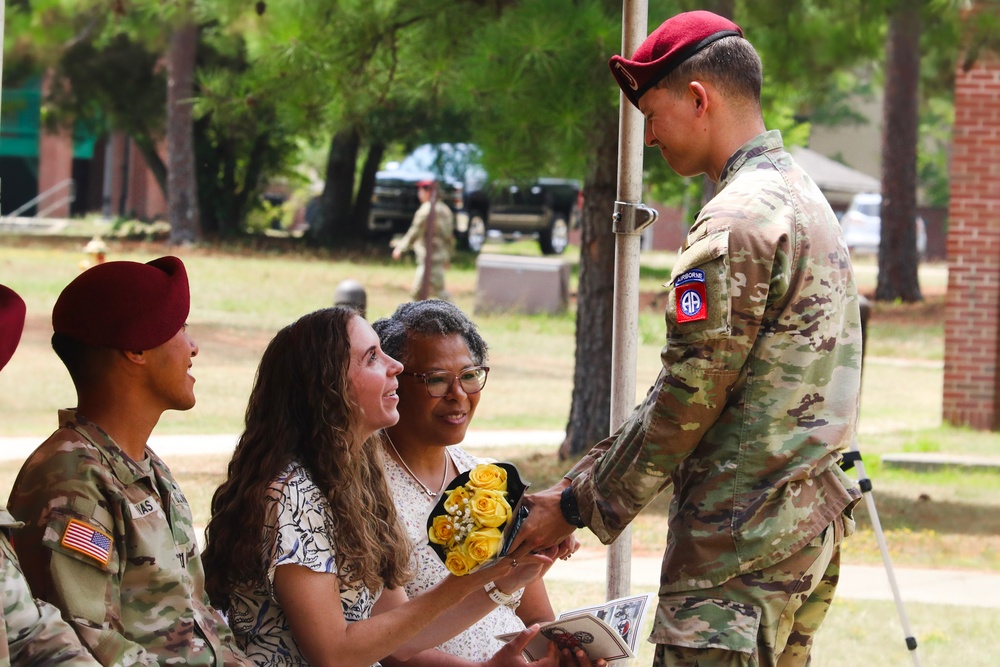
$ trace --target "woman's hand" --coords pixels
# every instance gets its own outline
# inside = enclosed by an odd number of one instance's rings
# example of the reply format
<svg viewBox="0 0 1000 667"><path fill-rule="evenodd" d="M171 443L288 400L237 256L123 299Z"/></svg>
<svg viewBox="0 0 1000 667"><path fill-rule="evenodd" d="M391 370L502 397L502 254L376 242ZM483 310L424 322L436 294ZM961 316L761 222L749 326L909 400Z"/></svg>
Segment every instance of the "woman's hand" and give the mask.
<svg viewBox="0 0 1000 667"><path fill-rule="evenodd" d="M559 663L560 667L606 667L607 663L603 658L596 661L591 661L583 650L579 649L572 653L569 649L563 649L560 654L560 658Z"/></svg>
<svg viewBox="0 0 1000 667"><path fill-rule="evenodd" d="M553 547L544 551L532 554L516 561L518 565L510 569L507 575L499 576L494 576L493 581L502 592L510 594L541 578L551 567L557 554L557 549Z"/></svg>
<svg viewBox="0 0 1000 667"><path fill-rule="evenodd" d="M556 557L562 560L567 560L580 548L581 544L575 535L570 535L557 546L557 552Z"/></svg>
<svg viewBox="0 0 1000 667"><path fill-rule="evenodd" d="M536 661L527 661L521 653L540 631L540 626L536 624L527 628L512 639L491 658L482 664L486 667L518 667L526 665L532 665L536 667L557 667L561 664L558 650L554 643L549 642L546 656Z"/></svg>
<svg viewBox="0 0 1000 667"><path fill-rule="evenodd" d="M509 642L489 660L483 663L484 667L514 667L526 665L537 667L606 667L607 663L602 659L595 662L591 661L583 650L578 650L574 653L567 649L560 652L554 643L548 642L547 654L537 661L529 661L523 657L522 652L540 631L540 626L536 624L527 628Z"/></svg>

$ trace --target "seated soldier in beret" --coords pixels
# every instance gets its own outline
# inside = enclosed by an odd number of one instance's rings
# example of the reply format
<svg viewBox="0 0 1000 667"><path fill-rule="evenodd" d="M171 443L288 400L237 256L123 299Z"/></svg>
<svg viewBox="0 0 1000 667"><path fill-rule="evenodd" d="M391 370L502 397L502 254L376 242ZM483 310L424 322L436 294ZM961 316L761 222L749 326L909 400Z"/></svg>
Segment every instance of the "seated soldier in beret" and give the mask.
<svg viewBox="0 0 1000 667"><path fill-rule="evenodd" d="M0 506L0 597L2 601L0 631L3 635L0 645L0 665L39 665L94 666L99 664L81 644L74 631L61 617L58 608L33 598L8 538L9 530L22 525ZM22 333L25 317L25 303L15 292L0 284L0 370L6 365L16 349Z"/></svg>
<svg viewBox="0 0 1000 667"><path fill-rule="evenodd" d="M26 525L15 533L15 547L34 594L56 605L102 664L250 665L223 619L209 604L204 591L204 575L190 508L166 465L145 443L165 410L187 410L195 405L194 380L189 371L199 348L185 330L190 300L185 265L176 257L163 257L146 264L123 261L103 263L82 273L61 292L53 310L53 348L67 367L78 394L77 408L59 412L59 428L24 462L8 502L11 513Z"/></svg>

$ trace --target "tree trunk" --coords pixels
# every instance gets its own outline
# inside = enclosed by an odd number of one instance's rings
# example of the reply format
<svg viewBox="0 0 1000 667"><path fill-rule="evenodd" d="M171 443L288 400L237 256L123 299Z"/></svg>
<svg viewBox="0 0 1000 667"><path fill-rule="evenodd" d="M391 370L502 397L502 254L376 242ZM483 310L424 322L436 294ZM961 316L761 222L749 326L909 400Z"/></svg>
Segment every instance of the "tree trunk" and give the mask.
<svg viewBox="0 0 1000 667"><path fill-rule="evenodd" d="M150 135L146 134L132 134L131 137L137 147L165 197L168 191L168 172L167 168L159 154L155 143Z"/></svg>
<svg viewBox="0 0 1000 667"><path fill-rule="evenodd" d="M376 179L376 175L385 151L385 144L377 141L369 146L365 162L362 168L353 210L353 220L352 225L366 230L368 218L371 211L372 196Z"/></svg>
<svg viewBox="0 0 1000 667"><path fill-rule="evenodd" d="M360 135L356 128L352 127L336 132L331 141L327 164L324 189L321 198L321 222L313 240L326 247L335 247L364 238L353 229L352 215L355 171L360 142Z"/></svg>
<svg viewBox="0 0 1000 667"><path fill-rule="evenodd" d="M610 412L614 291L615 236L612 230L612 218L616 194L617 174L618 128L617 116L609 115L598 125L597 142L590 171L585 183L576 325L576 353L573 392L566 437L560 448L560 458L578 458L609 433Z"/></svg>
<svg viewBox="0 0 1000 667"><path fill-rule="evenodd" d="M918 281L918 257L915 221L917 216L916 196L917 180L918 100L920 47L920 3L902 0L891 14L887 42L882 149L882 179L881 234L879 253L879 267L875 300L914 302L922 299Z"/></svg>
<svg viewBox="0 0 1000 667"><path fill-rule="evenodd" d="M201 237L199 217L193 141L192 106L191 101L194 91L195 58L198 36L197 26L193 23L185 23L175 27L171 35L168 57L167 132L168 171L167 178L167 199L168 217L171 227L169 241L174 244L194 243Z"/></svg>

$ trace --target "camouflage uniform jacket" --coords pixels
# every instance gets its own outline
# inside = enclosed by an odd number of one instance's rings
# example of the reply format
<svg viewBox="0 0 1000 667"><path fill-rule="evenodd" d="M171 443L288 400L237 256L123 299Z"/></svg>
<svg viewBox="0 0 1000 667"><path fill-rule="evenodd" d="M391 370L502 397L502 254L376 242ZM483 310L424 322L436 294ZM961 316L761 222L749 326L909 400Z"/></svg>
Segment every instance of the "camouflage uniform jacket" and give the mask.
<svg viewBox="0 0 1000 667"><path fill-rule="evenodd" d="M666 308L667 342L661 353L663 368L648 395L617 433L596 446L567 476L571 478L585 524L604 542L609 542L660 492L673 485L667 544L661 576L661 594L714 586L740 574L775 565L806 545L861 495L837 463L855 435L859 403L862 350L859 304L849 254L836 219L820 190L784 150L780 132L761 133L738 150L724 167L717 195L703 208L689 233L672 272Z"/></svg>
<svg viewBox="0 0 1000 667"><path fill-rule="evenodd" d="M73 411L59 411L60 428L32 454L21 469L11 494L9 510L27 525L14 533L14 545L34 594L58 606L90 651L104 664L244 665L250 662L239 652L230 629L209 605L204 589L204 575L189 505L164 463L147 447L148 469L129 458L103 430Z"/></svg>
<svg viewBox="0 0 1000 667"><path fill-rule="evenodd" d="M4 636L0 642L0 667L6 667L10 665L39 666L55 665L70 666L95 666L100 665L81 644L73 629L63 620L58 609L51 605L33 598L7 536L7 531L21 526L5 509L0 508L0 586L3 598L3 622L0 629Z"/></svg>
<svg viewBox="0 0 1000 667"><path fill-rule="evenodd" d="M435 213L432 259L443 262L449 260L455 245L454 236L454 215L447 205L439 201L436 203ZM426 227L432 204L428 201L421 204L415 214L412 223L407 231L395 247L402 252L413 249L421 258L426 251L425 243Z"/></svg>

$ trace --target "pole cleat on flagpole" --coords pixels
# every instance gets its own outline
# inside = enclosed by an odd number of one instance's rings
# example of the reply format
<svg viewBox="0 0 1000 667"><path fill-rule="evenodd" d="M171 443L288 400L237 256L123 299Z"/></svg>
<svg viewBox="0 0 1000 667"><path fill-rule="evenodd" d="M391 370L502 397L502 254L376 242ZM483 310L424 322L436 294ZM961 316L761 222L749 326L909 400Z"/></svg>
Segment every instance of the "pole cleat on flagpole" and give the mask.
<svg viewBox="0 0 1000 667"><path fill-rule="evenodd" d="M657 211L641 203L615 201L613 217L613 233L618 234L638 234L657 220L658 216Z"/></svg>

